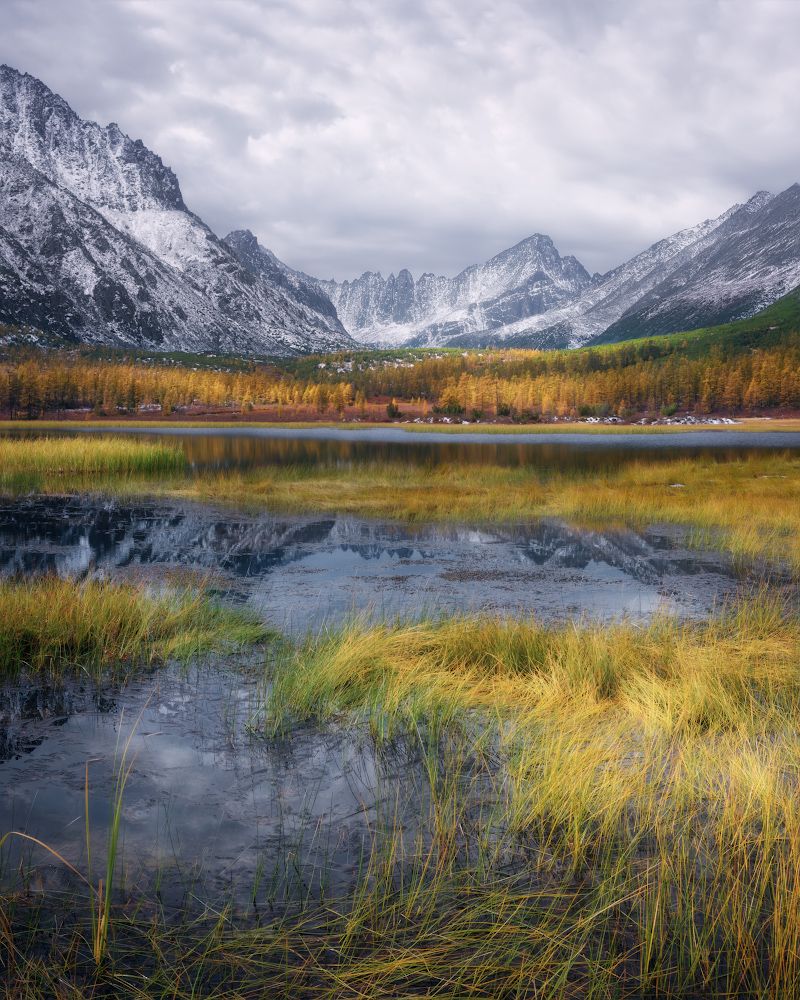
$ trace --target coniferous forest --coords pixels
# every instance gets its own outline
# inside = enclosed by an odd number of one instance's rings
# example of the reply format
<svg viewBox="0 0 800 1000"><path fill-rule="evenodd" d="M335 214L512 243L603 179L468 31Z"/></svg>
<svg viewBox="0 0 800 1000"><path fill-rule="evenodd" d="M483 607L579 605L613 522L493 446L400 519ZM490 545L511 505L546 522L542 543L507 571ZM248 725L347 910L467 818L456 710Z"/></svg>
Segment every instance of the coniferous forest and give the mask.
<svg viewBox="0 0 800 1000"><path fill-rule="evenodd" d="M23 348L7 351L0 365L0 411L11 417L59 416L67 411L88 410L100 415L228 411L245 414L265 409L270 417L385 418L388 404L390 416L438 414L526 422L555 418L664 416L683 411L694 414L756 414L772 410L792 411L800 408L800 333L775 329L758 336L745 329L730 328L570 351L509 350L350 352L285 361L250 361L223 357L145 354L83 349L41 352Z"/></svg>

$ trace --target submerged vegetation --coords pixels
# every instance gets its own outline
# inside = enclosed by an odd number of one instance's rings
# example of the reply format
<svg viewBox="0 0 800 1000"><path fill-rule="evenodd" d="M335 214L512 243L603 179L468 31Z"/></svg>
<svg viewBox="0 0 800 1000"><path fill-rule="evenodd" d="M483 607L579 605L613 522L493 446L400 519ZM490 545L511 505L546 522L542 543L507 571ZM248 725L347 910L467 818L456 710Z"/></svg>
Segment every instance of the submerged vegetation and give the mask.
<svg viewBox="0 0 800 1000"><path fill-rule="evenodd" d="M213 649L223 649L264 638L264 627L240 613L219 606L197 592L185 591L155 595L131 585L92 581L82 583L50 577L22 581L0 581L0 679L21 674L45 673L53 677L80 671L101 680L106 675L129 672L134 666L174 658L182 659Z"/></svg>

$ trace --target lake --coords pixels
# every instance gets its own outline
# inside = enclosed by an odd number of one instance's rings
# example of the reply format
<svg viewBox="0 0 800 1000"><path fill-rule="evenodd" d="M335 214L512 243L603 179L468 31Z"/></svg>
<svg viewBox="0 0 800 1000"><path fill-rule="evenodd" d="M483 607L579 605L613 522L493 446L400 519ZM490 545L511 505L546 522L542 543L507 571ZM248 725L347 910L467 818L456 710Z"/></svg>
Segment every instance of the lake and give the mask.
<svg viewBox="0 0 800 1000"><path fill-rule="evenodd" d="M186 908L187 900L228 898L270 907L286 898L350 884L377 829L398 824L412 836L430 837L428 787L420 778L419 748L400 740L380 750L359 727L302 725L281 741L260 736L253 714L264 689L263 655L259 654L146 672L122 688L74 680L58 687L36 680L0 690L0 830L21 829L47 842L80 868L84 863L83 805L86 761L90 763L91 832L100 853L108 830L115 759L132 728L135 765L124 799L124 872L128 885L158 886L165 905ZM157 588L199 580L223 600L246 607L292 639L341 624L354 616L380 620L463 613L537 618L552 621L625 618L641 623L660 611L696 619L759 587L767 577L788 589L792 582L770 567L737 565L723 552L692 545L689 531L666 524L639 530L590 530L553 519L492 526L466 523L410 525L348 516L291 515L144 498L31 495L0 499L0 574L22 576L53 572L65 577L140 581ZM773 449L800 449L800 435L701 432L681 435L540 436L428 435L410 441L403 431L169 430L156 432L181 445L194 470L252 469L271 465L362 464L388 459L427 464L467 462L585 471L617 468L632 460L697 455L724 461ZM48 861L33 865L32 884L42 890L67 885L64 867ZM19 842L5 851L3 875L13 881L32 850ZM473 784L477 811L492 797Z"/></svg>

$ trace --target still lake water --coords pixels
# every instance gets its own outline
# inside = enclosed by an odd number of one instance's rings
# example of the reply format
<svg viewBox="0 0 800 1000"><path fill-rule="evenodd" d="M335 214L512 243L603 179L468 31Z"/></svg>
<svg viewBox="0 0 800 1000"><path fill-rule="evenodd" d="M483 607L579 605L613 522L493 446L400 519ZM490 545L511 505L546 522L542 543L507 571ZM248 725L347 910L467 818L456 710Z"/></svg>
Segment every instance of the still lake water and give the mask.
<svg viewBox="0 0 800 1000"><path fill-rule="evenodd" d="M759 432L698 430L675 433L530 433L496 434L476 431L453 433L430 431L416 432L395 428L362 429L314 428L204 428L157 426L148 429L93 426L78 429L37 431L27 428L6 432L7 436L70 436L78 434L119 434L143 440L160 439L183 448L192 467L200 471L248 470L273 465L303 466L320 464L357 465L393 461L428 467L458 463L527 467L543 473L554 470L589 472L620 467L632 461L666 461L684 457L703 457L721 461L784 450L800 452L800 432Z"/></svg>
<svg viewBox="0 0 800 1000"><path fill-rule="evenodd" d="M135 767L125 795L123 864L128 886L159 884L164 898L177 907L188 899L232 897L242 905L253 891L260 906L326 885L345 889L380 825L396 823L425 836L428 790L413 745L382 750L354 727L302 726L284 740L267 740L251 727L264 669L252 658L147 672L122 689L72 681L57 689L37 681L0 690L0 834L14 827L40 837L82 868L84 769L90 763L92 836L102 859L117 748L134 726ZM722 553L690 547L685 531L666 525L639 531L588 531L554 520L498 526L467 524L415 526L336 515L323 517L255 513L161 500L26 496L0 499L0 574L25 576L49 571L73 578L140 579L158 586L191 575L201 577L222 599L247 607L293 637L360 615L378 618L477 612L558 620L585 618L645 620L659 610L696 618L760 584L759 567L736 567ZM183 446L195 470L249 469L278 464L360 464L389 459L430 465L458 461L529 467L533 473L567 468L590 474L634 460L700 455L723 461L772 448L800 450L800 435L698 432L679 436L582 436L580 441L527 436L408 441L402 432L369 432L170 431L165 436ZM17 843L5 851L2 878L13 885L21 858L31 862L33 889L60 885L66 878L60 865Z"/></svg>

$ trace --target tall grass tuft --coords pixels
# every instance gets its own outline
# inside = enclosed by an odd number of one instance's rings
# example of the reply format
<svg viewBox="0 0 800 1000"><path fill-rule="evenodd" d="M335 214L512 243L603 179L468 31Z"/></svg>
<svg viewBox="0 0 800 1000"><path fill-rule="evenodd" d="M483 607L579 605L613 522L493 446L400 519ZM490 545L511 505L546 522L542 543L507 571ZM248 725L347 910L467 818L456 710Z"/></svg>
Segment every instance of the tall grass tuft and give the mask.
<svg viewBox="0 0 800 1000"><path fill-rule="evenodd" d="M186 657L210 649L256 641L266 635L262 625L246 616L211 602L200 592L188 590L155 595L133 585L94 581L79 583L48 576L27 581L0 581L0 677L27 672L46 672L53 675L78 670L100 677L108 672L124 672L137 664Z"/></svg>
<svg viewBox="0 0 800 1000"><path fill-rule="evenodd" d="M0 489L12 490L46 488L77 481L85 483L93 477L157 477L165 474L183 472L186 467L186 459L182 449L164 444L137 442L120 437L53 437L14 439L0 439Z"/></svg>
<svg viewBox="0 0 800 1000"><path fill-rule="evenodd" d="M588 969L602 996L789 996L800 990L800 811L797 793L797 762L800 758L800 619L777 601L766 596L701 624L664 618L642 628L632 624L544 626L534 622L462 619L373 626L357 623L308 644L280 666L265 716L273 730L296 718L356 717L370 722L378 737L416 730L437 720L460 732L465 753L475 751L478 732L487 771L494 775L496 858L523 849L525 875L545 890L537 930L550 969L517 937L533 977L518 995L586 995ZM513 964L504 970L504 995L512 996ZM455 809L449 822L452 838L464 827ZM509 892L504 905L529 910Z"/></svg>

